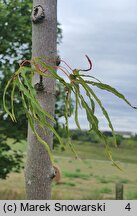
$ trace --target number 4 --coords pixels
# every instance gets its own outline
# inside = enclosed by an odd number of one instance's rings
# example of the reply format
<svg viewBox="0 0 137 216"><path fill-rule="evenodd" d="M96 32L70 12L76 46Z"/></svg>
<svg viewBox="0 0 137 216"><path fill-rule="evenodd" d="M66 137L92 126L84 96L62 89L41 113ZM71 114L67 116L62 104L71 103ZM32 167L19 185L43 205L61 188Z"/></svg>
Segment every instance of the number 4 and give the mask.
<svg viewBox="0 0 137 216"><path fill-rule="evenodd" d="M130 203L128 203L125 208L126 210L130 211L131 210Z"/></svg>

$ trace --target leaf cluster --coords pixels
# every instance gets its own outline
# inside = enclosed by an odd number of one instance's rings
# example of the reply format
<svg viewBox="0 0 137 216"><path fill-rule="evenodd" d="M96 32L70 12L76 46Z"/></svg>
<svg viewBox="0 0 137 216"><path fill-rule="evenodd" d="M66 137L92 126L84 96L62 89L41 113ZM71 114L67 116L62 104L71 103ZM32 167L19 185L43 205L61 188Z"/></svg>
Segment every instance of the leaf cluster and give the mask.
<svg viewBox="0 0 137 216"><path fill-rule="evenodd" d="M41 138L37 132L35 125L37 123L42 130L46 128L54 133L58 139L63 148L64 144L61 138L50 122L49 124L48 118L53 124L56 120L48 113L42 108L37 99L35 87L33 86L31 81L34 73L38 73L41 76L52 79L56 79L64 87L65 95L65 110L64 114L65 120L65 127L68 140L67 142L75 156L78 157L70 138L71 137L69 127L69 123L68 119L70 115L70 105L69 101L73 94L75 98L75 108L74 119L78 129L81 129L79 121L79 109L85 110L88 122L89 122L89 132L93 131L105 142L106 150L107 155L114 165L118 167L118 166L113 160L111 152L108 143L107 138L99 128L99 122L97 117L95 113L96 106L94 105L97 103L101 110L108 123L110 129L111 129L115 146L116 146L116 139L113 126L111 122L110 118L106 110L101 101L94 91L94 87L107 91L113 94L121 99L125 102L131 107L136 109L136 107L133 107L129 101L125 97L125 96L112 87L99 81L96 77L84 73L92 69L92 65L91 61L87 55L86 57L89 63L89 68L84 70L85 69L78 69L72 70L70 66L66 62L62 61L67 67L57 66L50 66L45 63L41 58L36 58L31 61L33 67L29 69L22 64L18 71L13 74L12 78L8 82L5 88L3 99L4 108L7 113L13 121L16 121L14 110L14 93L16 86L19 90L21 95L22 103L25 112L30 125L33 131L37 138L45 147L48 152L51 159L53 162L53 158L51 152L47 143ZM11 84L12 85L11 98L11 112L7 107L6 102L6 98L7 90ZM67 81L64 77L57 74L55 69L58 69L62 71L66 77ZM85 98L81 92L81 87L84 91L86 96ZM88 99L90 103L87 102L87 98Z"/></svg>

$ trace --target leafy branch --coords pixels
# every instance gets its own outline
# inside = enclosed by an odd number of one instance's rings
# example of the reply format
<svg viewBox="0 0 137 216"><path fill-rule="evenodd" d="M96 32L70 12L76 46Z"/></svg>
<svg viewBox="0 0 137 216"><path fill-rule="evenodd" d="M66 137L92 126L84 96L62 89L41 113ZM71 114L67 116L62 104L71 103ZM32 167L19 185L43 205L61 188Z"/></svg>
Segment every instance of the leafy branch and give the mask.
<svg viewBox="0 0 137 216"><path fill-rule="evenodd" d="M49 120L53 123L55 123L55 120L52 115L51 115L42 108L37 99L36 87L32 85L32 78L35 72L42 77L59 80L58 81L64 86L64 90L66 94L65 103L66 108L64 113L65 121L66 132L68 140L68 144L76 157L78 157L70 137L71 137L70 133L68 120L69 116L69 101L73 94L75 97L75 106L74 119L77 126L80 130L80 125L78 116L79 108L85 109L86 113L87 119L89 123L89 131L93 130L100 137L104 140L106 148L106 152L109 158L118 169L119 167L113 159L108 143L107 138L99 128L99 122L97 117L95 114L95 103L96 101L102 111L102 112L108 123L110 129L111 129L114 140L115 147L116 145L116 139L113 126L107 111L103 106L101 101L93 90L92 86L94 86L102 90L105 90L113 94L121 99L131 107L137 110L137 107L132 106L130 102L125 98L125 96L109 85L103 83L95 77L84 73L92 69L92 63L88 56L86 55L89 65L89 69L72 69L65 61L61 60L65 67L61 66L53 66L47 65L41 58L37 58L30 60L32 61L26 60L20 64L20 68L16 71L8 82L5 88L3 96L3 105L6 112L11 117L12 121L16 122L16 118L14 110L14 102L15 98L14 96L15 88L18 88L21 98L23 107L32 130L39 141L43 145L47 151L49 155L52 162L53 162L53 156L49 147L47 143L40 136L37 132L36 127L36 123L45 133L45 128L53 132L53 133L57 138L63 148L65 147L64 143L60 136L54 128L49 122ZM8 109L6 102L7 90L11 84L12 85L11 98L11 109ZM90 102L90 104L88 103L81 93L81 89L84 89L87 98ZM61 70L67 79L67 80L62 76L58 75L57 70ZM28 67L29 64L32 67Z"/></svg>

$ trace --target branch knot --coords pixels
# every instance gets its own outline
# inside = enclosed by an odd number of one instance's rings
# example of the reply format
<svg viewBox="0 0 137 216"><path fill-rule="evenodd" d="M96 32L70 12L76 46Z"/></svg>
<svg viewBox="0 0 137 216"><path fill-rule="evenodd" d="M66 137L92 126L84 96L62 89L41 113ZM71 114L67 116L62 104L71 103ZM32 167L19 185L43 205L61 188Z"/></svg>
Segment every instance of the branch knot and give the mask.
<svg viewBox="0 0 137 216"><path fill-rule="evenodd" d="M34 24L40 23L44 20L45 16L45 13L43 7L40 5L38 5L34 7L32 14L32 20Z"/></svg>

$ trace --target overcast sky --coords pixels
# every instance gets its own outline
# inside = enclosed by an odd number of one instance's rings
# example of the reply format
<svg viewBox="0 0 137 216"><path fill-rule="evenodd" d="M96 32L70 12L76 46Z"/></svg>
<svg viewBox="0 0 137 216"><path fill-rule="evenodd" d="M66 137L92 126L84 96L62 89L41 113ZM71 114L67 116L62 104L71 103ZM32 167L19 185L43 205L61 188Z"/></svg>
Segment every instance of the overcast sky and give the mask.
<svg viewBox="0 0 137 216"><path fill-rule="evenodd" d="M137 0L117 0L113 1L107 0L102 0L98 1L94 0L58 0L58 21L62 24L63 36L62 44L58 48L62 59L66 61L74 68L87 67L87 62L85 58L86 53L91 59L93 63L93 70L90 72L102 81L106 83L110 84L126 96L127 99L130 100L133 105L137 105ZM103 100L103 104L107 109L113 124L115 130L123 130L132 131L137 133L137 110L133 110L120 100L104 91L103 92L97 91L99 97ZM100 129L109 129L100 111L97 111L97 115L100 120ZM80 115L80 122L83 128L87 128L87 124L85 121L85 114L81 112ZM71 118L70 123L72 128L76 128Z"/></svg>

